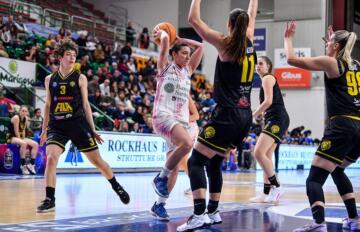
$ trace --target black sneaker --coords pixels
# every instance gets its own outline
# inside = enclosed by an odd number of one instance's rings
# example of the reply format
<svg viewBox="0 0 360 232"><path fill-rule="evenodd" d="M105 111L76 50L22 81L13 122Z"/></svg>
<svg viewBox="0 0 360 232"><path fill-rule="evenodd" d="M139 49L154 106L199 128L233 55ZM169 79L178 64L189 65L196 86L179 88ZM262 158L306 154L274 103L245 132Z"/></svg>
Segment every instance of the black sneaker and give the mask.
<svg viewBox="0 0 360 232"><path fill-rule="evenodd" d="M51 200L50 198L45 198L47 199L43 200L40 206L38 206L37 211L39 213L43 213L50 212L55 210L55 200Z"/></svg>
<svg viewBox="0 0 360 232"><path fill-rule="evenodd" d="M115 193L116 192L120 199L124 204L128 204L130 202L130 198L128 193L125 191L121 185L119 185L117 189L114 189Z"/></svg>

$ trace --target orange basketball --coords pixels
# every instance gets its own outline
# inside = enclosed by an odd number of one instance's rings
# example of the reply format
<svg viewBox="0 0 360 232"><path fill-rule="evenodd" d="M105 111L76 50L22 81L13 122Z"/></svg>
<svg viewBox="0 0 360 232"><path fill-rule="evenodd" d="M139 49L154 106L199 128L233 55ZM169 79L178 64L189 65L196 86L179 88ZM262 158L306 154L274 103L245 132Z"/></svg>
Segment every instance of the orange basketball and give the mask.
<svg viewBox="0 0 360 232"><path fill-rule="evenodd" d="M174 43L176 39L177 35L176 28L170 23L166 22L162 22L155 26L155 27L159 26L159 28L163 30L168 34L169 38L170 45L171 47ZM155 39L155 43L159 45L160 44L160 40L161 39L157 38Z"/></svg>

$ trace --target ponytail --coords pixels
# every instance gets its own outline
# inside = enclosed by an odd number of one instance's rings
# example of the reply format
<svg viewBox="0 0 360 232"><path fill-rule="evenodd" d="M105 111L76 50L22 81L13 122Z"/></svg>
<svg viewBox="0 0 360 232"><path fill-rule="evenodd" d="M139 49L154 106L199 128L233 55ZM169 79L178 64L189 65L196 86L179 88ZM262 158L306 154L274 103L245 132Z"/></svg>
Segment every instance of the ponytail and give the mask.
<svg viewBox="0 0 360 232"><path fill-rule="evenodd" d="M240 9L235 9L230 13L229 20L229 25L232 29L232 31L231 35L226 37L225 40L226 45L225 50L226 54L232 54L232 60L237 62L242 63L243 60L246 54L247 46L247 39L246 34L249 21L249 17L247 13L244 11Z"/></svg>
<svg viewBox="0 0 360 232"><path fill-rule="evenodd" d="M339 43L341 46L341 48L336 57L336 58L341 60L347 63L348 67L352 66L353 60L351 56L351 53L355 44L357 37L355 33L353 32L349 32L345 30L340 30L335 32L334 41L335 42Z"/></svg>

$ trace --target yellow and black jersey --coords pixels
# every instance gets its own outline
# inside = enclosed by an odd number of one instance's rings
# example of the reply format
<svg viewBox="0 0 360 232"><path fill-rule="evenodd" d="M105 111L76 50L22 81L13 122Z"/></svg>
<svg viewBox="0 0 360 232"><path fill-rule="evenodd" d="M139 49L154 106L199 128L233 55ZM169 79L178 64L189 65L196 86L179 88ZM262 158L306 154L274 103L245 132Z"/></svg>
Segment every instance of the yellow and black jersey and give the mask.
<svg viewBox="0 0 360 232"><path fill-rule="evenodd" d="M341 74L338 78L325 78L326 96L327 109L329 117L340 115L348 115L360 117L360 72L358 63L354 62L352 66L348 67L347 63L342 61L338 60L338 67Z"/></svg>
<svg viewBox="0 0 360 232"><path fill-rule="evenodd" d="M19 134L22 139L26 137L27 120L25 116L22 120L20 116L18 116L19 118ZM7 140L9 140L13 137L16 137L15 128L12 122L11 122L9 126L9 129L7 135ZM9 143L11 142L9 141L8 141Z"/></svg>
<svg viewBox="0 0 360 232"><path fill-rule="evenodd" d="M277 81L276 77L271 74L267 74L265 75L270 75L274 77L276 82L275 83L273 87L273 97L271 106L266 110L265 115L277 114L280 111L286 111L281 91ZM261 87L259 96L260 104L264 101L265 97L264 95L264 91L263 87Z"/></svg>
<svg viewBox="0 0 360 232"><path fill-rule="evenodd" d="M218 56L217 60L214 79L214 98L217 103L223 107L230 108L250 108L251 103L250 96L252 85L254 70L256 62L257 62L256 53L252 43L248 38L247 43L246 55L244 58L242 63L236 62L222 62Z"/></svg>
<svg viewBox="0 0 360 232"><path fill-rule="evenodd" d="M82 104L82 100L81 93L79 85L79 81L80 73L74 70L70 73L64 77L59 71L52 74L49 84L49 89L51 98L50 111L50 120L67 120L77 118L85 115Z"/></svg>

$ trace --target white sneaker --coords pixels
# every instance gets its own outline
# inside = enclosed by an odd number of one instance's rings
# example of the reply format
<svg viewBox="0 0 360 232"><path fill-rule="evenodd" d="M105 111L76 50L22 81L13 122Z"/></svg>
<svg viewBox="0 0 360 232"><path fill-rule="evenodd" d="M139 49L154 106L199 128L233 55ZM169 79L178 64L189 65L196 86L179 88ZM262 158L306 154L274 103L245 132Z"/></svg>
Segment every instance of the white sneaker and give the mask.
<svg viewBox="0 0 360 232"><path fill-rule="evenodd" d="M251 198L250 197L250 202L255 203L270 203L268 197L270 195L263 194L265 193L261 193L256 196Z"/></svg>
<svg viewBox="0 0 360 232"><path fill-rule="evenodd" d="M21 165L20 168L22 172L23 175L29 175L30 173L26 165Z"/></svg>
<svg viewBox="0 0 360 232"><path fill-rule="evenodd" d="M35 169L35 165L29 164L27 165L26 166L30 174L35 175L36 173Z"/></svg>
<svg viewBox="0 0 360 232"><path fill-rule="evenodd" d="M282 187L280 186L278 187L272 186L270 192L268 196L265 200L270 203L278 203L278 202L280 198L283 194L284 193Z"/></svg>
<svg viewBox="0 0 360 232"><path fill-rule="evenodd" d="M207 213L205 213L201 215L195 215L195 214L189 217L189 219L183 224L178 227L177 228L177 232L181 232L190 231L197 229L198 229L211 225L211 221Z"/></svg>
<svg viewBox="0 0 360 232"><path fill-rule="evenodd" d="M208 217L210 218L211 222L212 225L219 224L223 223L222 222L221 216L220 215L219 210L216 210L216 211L212 213L208 213Z"/></svg>
<svg viewBox="0 0 360 232"><path fill-rule="evenodd" d="M360 229L360 217L356 217L358 218L352 219L347 218L343 219L343 223L342 228L347 230L354 231L359 231Z"/></svg>

